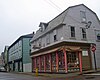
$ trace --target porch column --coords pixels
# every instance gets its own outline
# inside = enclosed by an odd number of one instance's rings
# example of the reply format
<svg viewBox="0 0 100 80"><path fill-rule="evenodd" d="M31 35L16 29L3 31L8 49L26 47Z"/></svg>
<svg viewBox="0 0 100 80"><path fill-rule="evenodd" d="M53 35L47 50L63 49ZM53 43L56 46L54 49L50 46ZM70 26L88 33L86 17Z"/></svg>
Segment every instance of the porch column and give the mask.
<svg viewBox="0 0 100 80"><path fill-rule="evenodd" d="M79 61L80 65L79 63L80 69L81 74L82 72L82 52L79 52Z"/></svg>
<svg viewBox="0 0 100 80"><path fill-rule="evenodd" d="M64 57L65 63L65 71L67 74L68 70L67 61L67 56L65 48L63 48Z"/></svg>
<svg viewBox="0 0 100 80"><path fill-rule="evenodd" d="M44 54L44 72L46 72L46 59Z"/></svg>
<svg viewBox="0 0 100 80"><path fill-rule="evenodd" d="M58 54L56 50L56 70L58 73Z"/></svg>
<svg viewBox="0 0 100 80"><path fill-rule="evenodd" d="M39 71L41 71L41 60L39 55Z"/></svg>

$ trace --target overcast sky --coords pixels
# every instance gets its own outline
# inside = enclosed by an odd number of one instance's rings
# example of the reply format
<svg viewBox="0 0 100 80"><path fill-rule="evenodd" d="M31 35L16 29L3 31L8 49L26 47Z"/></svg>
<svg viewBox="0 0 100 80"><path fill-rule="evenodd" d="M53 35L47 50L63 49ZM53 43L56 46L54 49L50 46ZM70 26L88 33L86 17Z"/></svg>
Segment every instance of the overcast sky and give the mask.
<svg viewBox="0 0 100 80"><path fill-rule="evenodd" d="M78 4L82 4L82 3L84 4L95 12L100 19L100 0L0 0L0 54L4 49L5 45L10 45L17 39L22 35L28 34L34 32L32 31L36 31L39 27L38 27L40 22L47 22L54 18L55 17L70 6L76 5Z"/></svg>

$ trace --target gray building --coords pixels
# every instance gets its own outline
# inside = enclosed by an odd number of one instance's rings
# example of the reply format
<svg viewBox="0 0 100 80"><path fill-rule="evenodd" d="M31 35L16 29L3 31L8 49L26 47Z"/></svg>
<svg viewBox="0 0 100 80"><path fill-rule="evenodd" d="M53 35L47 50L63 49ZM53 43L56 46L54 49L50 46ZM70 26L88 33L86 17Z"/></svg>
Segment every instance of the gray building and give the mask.
<svg viewBox="0 0 100 80"><path fill-rule="evenodd" d="M4 52L2 52L0 58L0 70L3 66L4 68Z"/></svg>
<svg viewBox="0 0 100 80"><path fill-rule="evenodd" d="M31 41L31 49L32 67L32 71L34 72L37 67L39 70L39 72L73 72L78 71L83 72L81 71L87 70L94 69L94 56L92 51L91 50L91 46L94 44L96 44L96 52L95 52L97 64L97 68L100 68L100 47L100 23L98 18L95 12L94 12L83 4L79 4L79 5L72 6L68 8L56 17L47 23L40 23L39 27L40 27L39 29L34 36Z"/></svg>
<svg viewBox="0 0 100 80"><path fill-rule="evenodd" d="M9 57L8 61L9 67L9 71L14 71L19 72L17 71L22 72L31 72L31 61L30 54L31 50L30 52L31 46L30 45L30 41L33 36L33 34L27 34L29 35L24 35L18 38L14 43L9 46L8 51L8 55L9 53L8 57Z"/></svg>

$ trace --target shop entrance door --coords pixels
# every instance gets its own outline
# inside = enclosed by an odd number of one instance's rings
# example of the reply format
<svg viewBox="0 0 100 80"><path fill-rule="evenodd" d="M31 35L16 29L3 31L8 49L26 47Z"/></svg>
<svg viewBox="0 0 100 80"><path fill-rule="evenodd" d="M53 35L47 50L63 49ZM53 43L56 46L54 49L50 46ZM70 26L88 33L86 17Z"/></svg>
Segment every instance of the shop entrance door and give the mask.
<svg viewBox="0 0 100 80"><path fill-rule="evenodd" d="M79 71L79 58L78 53L74 52L68 52L67 55L67 60L68 68L68 72Z"/></svg>

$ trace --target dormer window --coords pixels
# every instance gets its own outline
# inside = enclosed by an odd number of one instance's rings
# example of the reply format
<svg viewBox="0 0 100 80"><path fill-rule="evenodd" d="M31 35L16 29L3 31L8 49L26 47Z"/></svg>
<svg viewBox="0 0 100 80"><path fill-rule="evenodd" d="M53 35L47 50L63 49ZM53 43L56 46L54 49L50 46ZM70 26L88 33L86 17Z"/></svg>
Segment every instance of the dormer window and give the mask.
<svg viewBox="0 0 100 80"><path fill-rule="evenodd" d="M48 25L49 24L41 22L39 26L40 27L42 28L40 28L41 30L42 33L46 28Z"/></svg>

